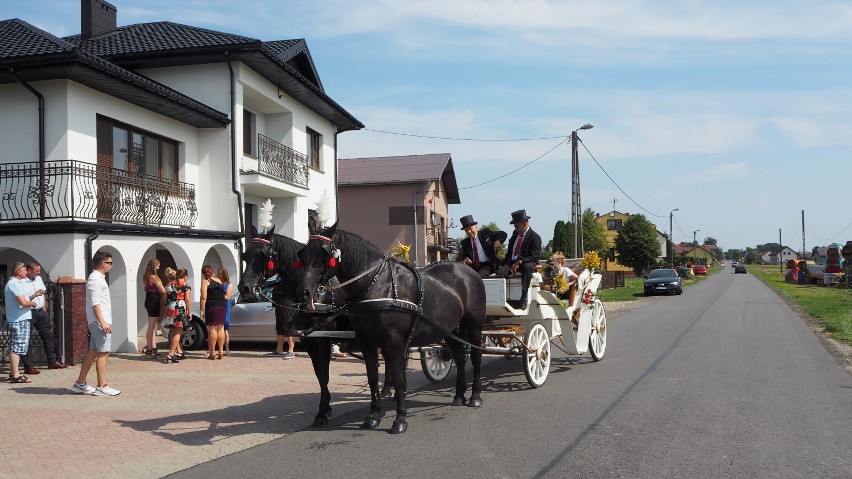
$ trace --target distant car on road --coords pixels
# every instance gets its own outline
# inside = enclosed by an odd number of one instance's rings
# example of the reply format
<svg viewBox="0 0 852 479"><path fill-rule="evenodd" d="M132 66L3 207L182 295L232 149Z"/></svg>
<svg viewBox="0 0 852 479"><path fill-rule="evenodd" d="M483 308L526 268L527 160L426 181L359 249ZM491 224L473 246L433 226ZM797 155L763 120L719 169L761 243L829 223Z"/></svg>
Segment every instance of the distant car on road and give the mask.
<svg viewBox="0 0 852 479"><path fill-rule="evenodd" d="M656 294L675 294L679 295L683 293L682 284L682 280L676 270L668 268L652 270L645 279L644 286L644 292L645 296Z"/></svg>
<svg viewBox="0 0 852 479"><path fill-rule="evenodd" d="M747 274L747 270L745 266L746 265L737 265L735 268L735 273L740 273Z"/></svg>
<svg viewBox="0 0 852 479"><path fill-rule="evenodd" d="M701 264L697 265L693 265L693 271L695 275L707 275L708 271L707 272L707 267L704 265L699 265Z"/></svg>
<svg viewBox="0 0 852 479"><path fill-rule="evenodd" d="M735 267L738 266L738 262L735 261L731 263L731 265L733 268L737 268Z"/></svg>

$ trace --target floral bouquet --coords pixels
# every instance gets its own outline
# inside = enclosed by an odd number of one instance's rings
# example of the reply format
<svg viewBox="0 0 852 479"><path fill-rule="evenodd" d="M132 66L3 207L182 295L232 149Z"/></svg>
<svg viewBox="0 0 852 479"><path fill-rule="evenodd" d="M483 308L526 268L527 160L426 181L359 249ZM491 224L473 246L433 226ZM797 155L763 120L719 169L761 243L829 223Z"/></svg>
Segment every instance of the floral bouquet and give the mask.
<svg viewBox="0 0 852 479"><path fill-rule="evenodd" d="M584 293L581 300L583 304L590 305L594 302L597 297L597 296L596 292L592 291L591 288L587 288L584 292Z"/></svg>
<svg viewBox="0 0 852 479"><path fill-rule="evenodd" d="M593 270L600 267L601 263L601 260L597 252L598 251L590 251L585 253L580 263L581 267L585 269Z"/></svg>

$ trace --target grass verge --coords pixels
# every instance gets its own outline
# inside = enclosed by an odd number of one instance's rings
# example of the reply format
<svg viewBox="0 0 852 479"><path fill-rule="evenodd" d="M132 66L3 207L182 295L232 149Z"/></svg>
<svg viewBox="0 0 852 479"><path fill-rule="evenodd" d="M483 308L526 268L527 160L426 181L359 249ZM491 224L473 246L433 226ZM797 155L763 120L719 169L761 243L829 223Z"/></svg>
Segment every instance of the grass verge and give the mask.
<svg viewBox="0 0 852 479"><path fill-rule="evenodd" d="M783 275L778 266L763 266L749 265L749 272L760 279L774 290L800 307L802 312L813 318L835 339L852 345L852 290L812 285L801 285L785 282Z"/></svg>

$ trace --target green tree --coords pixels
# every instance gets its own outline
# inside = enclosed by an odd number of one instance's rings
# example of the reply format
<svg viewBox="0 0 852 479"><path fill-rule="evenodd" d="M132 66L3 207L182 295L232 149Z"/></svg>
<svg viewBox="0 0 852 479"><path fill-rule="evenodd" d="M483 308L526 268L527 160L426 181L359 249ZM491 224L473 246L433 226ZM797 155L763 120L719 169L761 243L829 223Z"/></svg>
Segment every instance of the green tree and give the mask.
<svg viewBox="0 0 852 479"><path fill-rule="evenodd" d="M597 217L595 212L589 208L584 211L582 216L583 236L583 245L585 251L597 251L599 256L602 258L606 256L608 250L605 232L603 225L597 221Z"/></svg>
<svg viewBox="0 0 852 479"><path fill-rule="evenodd" d="M615 239L614 245L617 259L619 263L631 267L638 276L656 262L661 253L660 245L656 237L656 228L641 213L631 216L624 222Z"/></svg>
<svg viewBox="0 0 852 479"><path fill-rule="evenodd" d="M746 264L756 264L760 263L761 259L756 249L748 247L746 250L744 260Z"/></svg>
<svg viewBox="0 0 852 479"><path fill-rule="evenodd" d="M708 245L717 245L717 240L714 238L709 236L705 238L703 244Z"/></svg>
<svg viewBox="0 0 852 479"><path fill-rule="evenodd" d="M725 253L725 258L727 259L736 261L743 257L745 253L743 250L739 249L728 249Z"/></svg>
<svg viewBox="0 0 852 479"><path fill-rule="evenodd" d="M555 223L553 237L551 244L551 249L553 252L560 251L567 257L572 257L571 255L573 251L573 229L572 225L561 220L560 220Z"/></svg>

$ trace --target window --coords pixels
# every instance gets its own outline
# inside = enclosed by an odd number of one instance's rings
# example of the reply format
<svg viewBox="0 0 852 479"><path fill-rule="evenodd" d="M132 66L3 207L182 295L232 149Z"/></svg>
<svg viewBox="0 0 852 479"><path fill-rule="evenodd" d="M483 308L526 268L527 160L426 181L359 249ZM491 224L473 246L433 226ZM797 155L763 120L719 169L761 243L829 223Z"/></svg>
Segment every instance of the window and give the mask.
<svg viewBox="0 0 852 479"><path fill-rule="evenodd" d="M607 229L610 230L618 230L621 228L622 224L622 220L620 219L615 219L613 220L607 220Z"/></svg>
<svg viewBox="0 0 852 479"><path fill-rule="evenodd" d="M243 109L243 154L251 156L257 156L257 140L256 119L256 115L250 111Z"/></svg>
<svg viewBox="0 0 852 479"><path fill-rule="evenodd" d="M321 170L321 157L320 153L322 144L322 135L307 127L308 143L308 154L310 167L314 169Z"/></svg>
<svg viewBox="0 0 852 479"><path fill-rule="evenodd" d="M175 180L179 178L179 161L177 151L177 142L133 127L98 115L97 120L98 166L119 169L134 175L144 175Z"/></svg>

